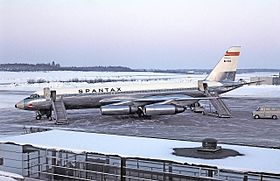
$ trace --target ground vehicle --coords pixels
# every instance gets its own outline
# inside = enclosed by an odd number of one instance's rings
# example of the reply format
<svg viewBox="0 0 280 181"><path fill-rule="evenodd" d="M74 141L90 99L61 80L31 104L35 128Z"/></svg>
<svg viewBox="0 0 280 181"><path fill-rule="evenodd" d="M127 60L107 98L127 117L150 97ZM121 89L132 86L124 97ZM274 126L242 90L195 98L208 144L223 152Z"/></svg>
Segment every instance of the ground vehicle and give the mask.
<svg viewBox="0 0 280 181"><path fill-rule="evenodd" d="M191 106L191 110L196 113L204 113L205 111L204 107L199 104L201 103L197 102L192 105Z"/></svg>
<svg viewBox="0 0 280 181"><path fill-rule="evenodd" d="M259 107L258 108L258 109L252 113L254 119L264 118L268 118L277 119L280 117L280 107L263 106Z"/></svg>

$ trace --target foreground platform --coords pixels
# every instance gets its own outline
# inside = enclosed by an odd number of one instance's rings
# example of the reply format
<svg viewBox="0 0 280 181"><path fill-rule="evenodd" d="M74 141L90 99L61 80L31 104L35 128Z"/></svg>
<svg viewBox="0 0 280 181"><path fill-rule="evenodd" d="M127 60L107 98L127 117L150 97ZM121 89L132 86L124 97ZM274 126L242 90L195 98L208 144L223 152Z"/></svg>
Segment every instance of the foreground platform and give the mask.
<svg viewBox="0 0 280 181"><path fill-rule="evenodd" d="M32 145L33 147L45 149L65 150L77 153L82 153L86 152L91 153L97 153L107 155L115 155L126 158L138 158L158 160L165 160L183 164L187 164L204 165L216 167L220 169L227 169L240 171L261 172L280 174L280 149L274 149L254 147L221 144L218 144L223 148L235 150L244 155L242 156L230 157L223 159L204 159L184 157L176 156L172 154L174 148L192 148L201 146L201 143L195 142L181 141L164 139L160 139L140 137L124 136L90 133L69 131L57 130L53 130L49 131L24 135L1 138L0 141L2 144L7 143L13 143L17 145Z"/></svg>

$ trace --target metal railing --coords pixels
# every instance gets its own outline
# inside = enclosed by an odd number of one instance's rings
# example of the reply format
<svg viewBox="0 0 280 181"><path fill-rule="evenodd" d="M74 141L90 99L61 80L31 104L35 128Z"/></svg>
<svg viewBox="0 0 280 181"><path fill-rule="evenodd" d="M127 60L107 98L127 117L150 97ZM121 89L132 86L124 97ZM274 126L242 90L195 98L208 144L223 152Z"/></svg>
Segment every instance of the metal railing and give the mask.
<svg viewBox="0 0 280 181"><path fill-rule="evenodd" d="M13 151L6 149L0 149L0 154L4 155L4 164L0 166L1 170L12 170L15 172L27 177L38 178L44 180L56 180L60 179L71 180L107 180L122 180L136 181L141 180L145 181L162 180L176 180L180 181L187 180L230 180L234 181L241 180L248 180L252 181L263 180L280 180L280 174L243 172L231 170L219 169L214 167L190 165L176 163L164 160L157 160L134 158L125 158L117 156L99 154L89 153L80 153L80 154L64 151L51 150L45 149L33 148L34 151L25 152ZM7 156L15 154L19 156L13 157Z"/></svg>

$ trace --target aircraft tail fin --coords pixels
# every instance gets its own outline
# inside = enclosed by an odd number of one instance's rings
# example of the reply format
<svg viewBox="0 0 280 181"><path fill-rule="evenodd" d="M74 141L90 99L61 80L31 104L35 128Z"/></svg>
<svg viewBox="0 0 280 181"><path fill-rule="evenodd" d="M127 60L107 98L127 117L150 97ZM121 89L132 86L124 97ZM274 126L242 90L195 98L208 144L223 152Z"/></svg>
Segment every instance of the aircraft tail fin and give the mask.
<svg viewBox="0 0 280 181"><path fill-rule="evenodd" d="M227 81L234 81L235 79L237 67L237 65L240 53L240 46L233 46L227 50L224 55L212 71L206 78L205 80L210 81L224 82Z"/></svg>

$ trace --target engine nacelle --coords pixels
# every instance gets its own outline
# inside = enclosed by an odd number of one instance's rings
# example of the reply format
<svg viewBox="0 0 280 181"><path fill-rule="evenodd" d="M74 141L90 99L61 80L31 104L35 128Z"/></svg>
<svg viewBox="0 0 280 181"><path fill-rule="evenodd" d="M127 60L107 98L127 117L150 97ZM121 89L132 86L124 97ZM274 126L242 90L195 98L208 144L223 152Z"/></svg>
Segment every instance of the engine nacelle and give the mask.
<svg viewBox="0 0 280 181"><path fill-rule="evenodd" d="M180 113L185 111L185 107L176 106L174 105L163 105L157 104L159 105L148 105L143 108L143 110L144 114L148 116L157 115L170 115Z"/></svg>
<svg viewBox="0 0 280 181"><path fill-rule="evenodd" d="M110 105L106 105L108 106L103 106L100 108L102 116L103 115L127 115L136 113L138 110L138 108L133 106L122 106Z"/></svg>

